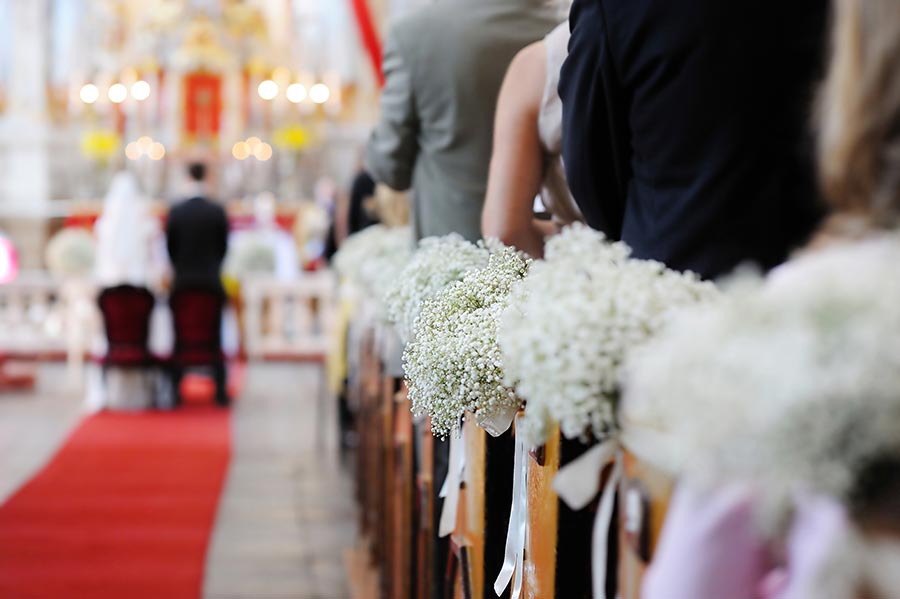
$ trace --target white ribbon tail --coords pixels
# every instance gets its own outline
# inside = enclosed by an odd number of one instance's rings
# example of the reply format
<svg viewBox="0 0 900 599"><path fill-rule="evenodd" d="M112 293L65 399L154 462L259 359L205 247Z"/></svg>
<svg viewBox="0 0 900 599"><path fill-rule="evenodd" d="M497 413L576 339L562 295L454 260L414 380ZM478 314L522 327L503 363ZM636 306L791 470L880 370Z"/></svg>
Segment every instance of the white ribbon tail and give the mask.
<svg viewBox="0 0 900 599"><path fill-rule="evenodd" d="M494 584L494 590L498 598L505 591L512 579L513 583L511 599L516 599L520 598L523 582L524 556L528 518L528 491L527 486L528 454L523 435L515 434L514 472L511 509L507 534L504 562Z"/></svg>
<svg viewBox="0 0 900 599"><path fill-rule="evenodd" d="M464 456L465 446L464 434L461 430L459 436L451 435L450 442L448 472L440 492L439 496L444 498L438 530L439 537L445 537L449 535L455 530L460 491L460 485L465 462Z"/></svg>
<svg viewBox="0 0 900 599"><path fill-rule="evenodd" d="M508 406L497 413L487 416L483 416L483 410L476 413L476 423L489 434L493 437L498 437L507 431L511 426L518 412L518 407Z"/></svg>
<svg viewBox="0 0 900 599"><path fill-rule="evenodd" d="M592 536L592 557L593 595L595 599L601 599L606 597L608 539L612 517L615 497L623 472L622 455L617 453L611 474L603 490L594 524Z"/></svg>
<svg viewBox="0 0 900 599"><path fill-rule="evenodd" d="M598 494L601 482L600 473L605 466L613 461L619 448L618 439L612 438L592 448L572 462L561 468L554 478L553 485L554 490L570 509L577 511L586 507Z"/></svg>
<svg viewBox="0 0 900 599"><path fill-rule="evenodd" d="M553 488L561 499L574 511L584 509L597 495L600 490L602 469L608 464L614 463L613 470L603 489L592 533L592 557L593 595L595 599L603 599L605 595L607 559L607 545L617 487L622 476L621 447L618 438L611 438L594 447L559 471L553 481Z"/></svg>

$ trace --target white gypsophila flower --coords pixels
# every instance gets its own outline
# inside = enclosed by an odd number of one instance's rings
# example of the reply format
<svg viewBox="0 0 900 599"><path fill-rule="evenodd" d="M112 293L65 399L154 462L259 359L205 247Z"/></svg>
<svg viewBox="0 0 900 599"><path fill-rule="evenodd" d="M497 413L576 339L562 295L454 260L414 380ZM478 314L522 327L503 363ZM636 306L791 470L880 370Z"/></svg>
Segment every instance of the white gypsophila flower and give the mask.
<svg viewBox="0 0 900 599"><path fill-rule="evenodd" d="M77 227L63 228L51 238L47 245L45 252L45 257L48 269L54 276L63 277L84 277L90 275L96 259L96 240L89 230Z"/></svg>
<svg viewBox="0 0 900 599"><path fill-rule="evenodd" d="M856 528L848 527L824 549L824 555L810 577L805 577L807 583L798 596L820 599L844 599L863 596L884 599L900 598L900 542L892 535L877 535L867 536Z"/></svg>
<svg viewBox="0 0 900 599"><path fill-rule="evenodd" d="M407 227L386 227L382 225L372 225L349 237L344 241L334 258L333 263L341 277L359 286L372 297L381 298L389 286L398 276L412 254L413 244L411 229Z"/></svg>
<svg viewBox="0 0 900 599"><path fill-rule="evenodd" d="M395 325L397 331L403 341L409 341L413 335L413 325L423 302L432 297L451 283L462 279L467 272L485 267L488 261L489 249L482 243L475 245L455 233L441 237L432 237L421 240L417 250L399 275L390 282L383 300L385 307L388 321Z"/></svg>
<svg viewBox="0 0 900 599"><path fill-rule="evenodd" d="M572 225L547 242L544 260L532 264L525 282L514 290L500 326L499 339L506 371L506 381L526 403L523 431L530 443L541 444L545 441L552 425L557 422L566 438L603 439L617 429L616 404L619 393L619 370L627 352L653 335L663 324L673 309L716 297L718 293L712 283L702 282L694 274L673 272L657 262L629 258L630 249L624 243L609 243L602 234L581 225Z"/></svg>
<svg viewBox="0 0 900 599"><path fill-rule="evenodd" d="M624 408L626 418L663 431L659 460L673 472L711 483L734 480L756 482L766 512L782 511L796 491L820 493L843 500L852 492L858 475L871 461L885 457L900 458L900 295L900 238L892 237L822 250L794 261L762 283L742 286L741 293L710 309L678 319L666 331L633 355L626 369Z"/></svg>
<svg viewBox="0 0 900 599"><path fill-rule="evenodd" d="M443 438L458 430L462 416L467 412L475 413L479 418L488 418L519 406L519 402L512 389L503 384L503 363L497 340L498 323L511 290L524 278L529 262L512 248L490 245L492 252L485 267L466 274L462 280L452 283L423 303L415 325L415 336L403 352L412 411L416 416L431 415L433 435Z"/></svg>
<svg viewBox="0 0 900 599"><path fill-rule="evenodd" d="M276 269L276 256L275 251L271 244L267 243L263 235L256 232L247 232L239 237L232 247L230 247L226 257L224 269L226 273L239 278L261 274L273 274Z"/></svg>

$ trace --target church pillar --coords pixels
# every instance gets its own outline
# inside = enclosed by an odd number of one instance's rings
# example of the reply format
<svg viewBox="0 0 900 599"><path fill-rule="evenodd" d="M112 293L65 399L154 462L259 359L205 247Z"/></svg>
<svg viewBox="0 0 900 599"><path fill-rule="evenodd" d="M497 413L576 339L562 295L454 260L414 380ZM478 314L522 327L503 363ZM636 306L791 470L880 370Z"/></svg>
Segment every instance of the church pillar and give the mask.
<svg viewBox="0 0 900 599"><path fill-rule="evenodd" d="M46 220L50 197L47 109L48 38L49 0L12 1L10 8L12 22L11 67L7 110L0 121L0 145L5 171L0 179L0 213L3 217L0 224L16 244L24 268L40 267L46 232Z"/></svg>

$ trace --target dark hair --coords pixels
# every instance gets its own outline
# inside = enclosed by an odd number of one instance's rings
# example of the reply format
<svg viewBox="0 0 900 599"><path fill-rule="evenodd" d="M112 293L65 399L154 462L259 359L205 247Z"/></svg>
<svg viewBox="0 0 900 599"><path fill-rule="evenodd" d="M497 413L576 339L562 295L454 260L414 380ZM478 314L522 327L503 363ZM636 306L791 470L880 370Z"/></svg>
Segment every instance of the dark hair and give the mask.
<svg viewBox="0 0 900 599"><path fill-rule="evenodd" d="M191 163L188 167L188 173L192 181L202 182L206 179L207 169L206 165L202 163L197 162L195 163Z"/></svg>
<svg viewBox="0 0 900 599"><path fill-rule="evenodd" d="M900 458L895 455L881 455L864 462L855 474L856 479L848 499L849 511L854 520L865 528L883 529L887 527L900 532Z"/></svg>

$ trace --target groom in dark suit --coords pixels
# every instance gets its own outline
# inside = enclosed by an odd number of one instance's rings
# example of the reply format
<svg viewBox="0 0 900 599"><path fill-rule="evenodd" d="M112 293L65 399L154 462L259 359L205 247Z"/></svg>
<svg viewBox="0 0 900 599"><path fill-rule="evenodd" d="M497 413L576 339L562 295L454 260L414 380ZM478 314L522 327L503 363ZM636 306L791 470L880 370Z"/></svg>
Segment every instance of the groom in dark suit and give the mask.
<svg viewBox="0 0 900 599"><path fill-rule="evenodd" d="M559 90L563 103L563 153L570 186L588 224L630 244L636 257L657 259L676 269L690 269L709 279L727 272L743 261L752 261L767 269L783 261L791 249L804 241L822 216L814 181L812 145L808 130L815 86L823 60L828 1L720 0L575 0L570 17L571 37L568 56L561 73Z"/></svg>
<svg viewBox="0 0 900 599"><path fill-rule="evenodd" d="M185 288L199 288L223 292L220 273L227 249L229 225L225 210L207 197L208 192L206 183L207 169L205 164L193 163L187 168L191 186L188 199L172 208L167 221L166 231L168 252L174 269L174 290Z"/></svg>
<svg viewBox="0 0 900 599"><path fill-rule="evenodd" d="M216 402L225 407L229 402L226 365L221 350L221 319L225 296L221 278L221 268L227 251L229 224L225 209L207 197L206 166L201 163L194 163L187 168L191 183L188 199L171 209L166 225L167 245L175 276L170 300L176 332L176 340L171 370L174 397L179 403L182 377L187 367L200 365L211 366L216 387Z"/></svg>

